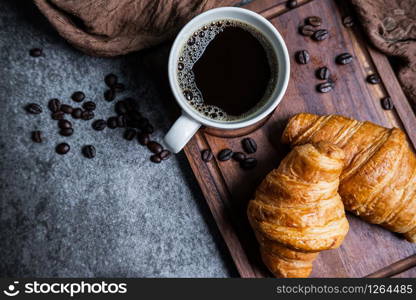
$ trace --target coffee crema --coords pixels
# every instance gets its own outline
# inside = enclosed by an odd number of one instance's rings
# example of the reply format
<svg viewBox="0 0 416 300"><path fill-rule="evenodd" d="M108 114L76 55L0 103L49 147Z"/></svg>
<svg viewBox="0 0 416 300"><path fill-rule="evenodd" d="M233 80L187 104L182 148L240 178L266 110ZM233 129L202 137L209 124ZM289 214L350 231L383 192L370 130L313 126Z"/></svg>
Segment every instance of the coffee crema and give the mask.
<svg viewBox="0 0 416 300"><path fill-rule="evenodd" d="M257 111L269 98L273 91L277 81L277 58L268 40L254 27L240 21L228 19L222 19L202 26L192 34L183 47L177 66L178 82L184 96L192 107L202 115L214 120L223 121L234 121L246 118Z"/></svg>

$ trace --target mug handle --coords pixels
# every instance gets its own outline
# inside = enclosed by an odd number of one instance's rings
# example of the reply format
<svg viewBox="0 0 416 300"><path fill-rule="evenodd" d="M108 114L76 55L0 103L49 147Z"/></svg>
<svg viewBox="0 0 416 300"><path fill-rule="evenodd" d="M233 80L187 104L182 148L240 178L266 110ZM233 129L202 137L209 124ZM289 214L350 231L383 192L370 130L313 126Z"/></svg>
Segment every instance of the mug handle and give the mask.
<svg viewBox="0 0 416 300"><path fill-rule="evenodd" d="M188 142L201 126L201 124L193 119L184 112L182 112L182 115L177 119L168 132L164 137L164 141L165 147L169 150L174 153L178 153Z"/></svg>

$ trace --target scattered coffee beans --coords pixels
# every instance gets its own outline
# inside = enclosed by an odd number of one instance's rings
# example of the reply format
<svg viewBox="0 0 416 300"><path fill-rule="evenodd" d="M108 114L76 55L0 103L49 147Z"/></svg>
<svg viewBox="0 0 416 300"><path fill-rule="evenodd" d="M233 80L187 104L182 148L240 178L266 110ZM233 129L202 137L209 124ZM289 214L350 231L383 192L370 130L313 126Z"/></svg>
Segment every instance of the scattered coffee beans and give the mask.
<svg viewBox="0 0 416 300"><path fill-rule="evenodd" d="M32 103L28 104L25 108L28 113L35 114L40 114L42 111L42 107L39 105L35 103Z"/></svg>
<svg viewBox="0 0 416 300"><path fill-rule="evenodd" d="M82 107L86 110L88 111L92 111L96 109L96 104L94 102L90 101L83 103Z"/></svg>
<svg viewBox="0 0 416 300"><path fill-rule="evenodd" d="M62 119L58 121L58 127L61 129L72 128L72 123L70 121L63 119Z"/></svg>
<svg viewBox="0 0 416 300"><path fill-rule="evenodd" d="M348 27L353 27L354 25L354 18L351 16L346 16L345 18L344 16L343 23L344 26L350 28Z"/></svg>
<svg viewBox="0 0 416 300"><path fill-rule="evenodd" d="M342 53L336 57L336 63L343 65L345 65L351 63L353 59L352 55L348 53Z"/></svg>
<svg viewBox="0 0 416 300"><path fill-rule="evenodd" d="M288 5L286 6L290 9L293 9L297 7L298 5L298 4L297 0L289 0L286 5Z"/></svg>
<svg viewBox="0 0 416 300"><path fill-rule="evenodd" d="M299 64L306 64L308 63L310 59L310 56L308 52L309 51L303 50L296 52L296 59Z"/></svg>
<svg viewBox="0 0 416 300"><path fill-rule="evenodd" d="M317 78L323 80L328 80L331 74L330 75L330 70L326 67L322 67L318 69L316 73Z"/></svg>
<svg viewBox="0 0 416 300"><path fill-rule="evenodd" d="M232 157L235 160L239 162L240 162L246 159L246 157L245 153L241 152L235 152Z"/></svg>
<svg viewBox="0 0 416 300"><path fill-rule="evenodd" d="M333 90L334 84L332 82L328 81L327 82L319 84L317 87L318 92L323 93L327 93Z"/></svg>
<svg viewBox="0 0 416 300"><path fill-rule="evenodd" d="M42 56L43 52L41 48L33 48L32 50L31 48L29 52L30 56L34 57L38 57Z"/></svg>
<svg viewBox="0 0 416 300"><path fill-rule="evenodd" d="M52 119L56 120L60 120L64 118L64 113L62 111L58 111L51 114Z"/></svg>
<svg viewBox="0 0 416 300"><path fill-rule="evenodd" d="M84 120L89 120L93 119L95 115L94 112L90 111L83 111L81 115L81 118Z"/></svg>
<svg viewBox="0 0 416 300"><path fill-rule="evenodd" d="M151 156L150 159L153 163L160 163L162 159L158 156L160 155L155 154Z"/></svg>
<svg viewBox="0 0 416 300"><path fill-rule="evenodd" d="M142 145L144 146L148 144L150 140L149 134L145 133L139 133L138 136L138 142Z"/></svg>
<svg viewBox="0 0 416 300"><path fill-rule="evenodd" d="M125 139L129 141L133 140L136 135L136 130L129 128L127 129L126 129L123 136L124 138Z"/></svg>
<svg viewBox="0 0 416 300"><path fill-rule="evenodd" d="M73 110L71 114L74 119L80 119L82 116L82 111L83 113L82 109L78 108L77 108L73 109Z"/></svg>
<svg viewBox="0 0 416 300"><path fill-rule="evenodd" d="M127 113L128 111L128 106L126 101L124 100L119 100L115 105L115 109L116 113L122 115Z"/></svg>
<svg viewBox="0 0 416 300"><path fill-rule="evenodd" d="M224 149L220 151L218 155L218 160L222 161L226 161L232 158L233 154L233 151L230 149Z"/></svg>
<svg viewBox="0 0 416 300"><path fill-rule="evenodd" d="M92 145L87 145L82 148L82 153L84 156L85 157L90 159L95 157L96 155L96 150L94 146Z"/></svg>
<svg viewBox="0 0 416 300"><path fill-rule="evenodd" d="M74 92L71 97L73 101L78 102L82 102L85 98L85 94L81 91L76 91L78 92Z"/></svg>
<svg viewBox="0 0 416 300"><path fill-rule="evenodd" d="M329 31L325 29L321 29L316 31L315 31L313 35L312 36L313 39L317 41L321 41L326 40L329 36Z"/></svg>
<svg viewBox="0 0 416 300"><path fill-rule="evenodd" d="M257 145L253 138L248 137L250 138L244 138L242 141L242 145L245 152L249 154L255 153L257 150Z"/></svg>
<svg viewBox="0 0 416 300"><path fill-rule="evenodd" d="M116 84L117 84L118 80L117 76L115 74L109 73L111 74L106 75L104 79L106 85L111 88Z"/></svg>
<svg viewBox="0 0 416 300"><path fill-rule="evenodd" d="M56 151L58 154L63 155L69 152L70 148L70 146L66 143L61 143L56 146Z"/></svg>
<svg viewBox="0 0 416 300"><path fill-rule="evenodd" d="M257 165L257 159L249 157L242 161L240 163L241 168L245 170L250 170L256 167Z"/></svg>
<svg viewBox="0 0 416 300"><path fill-rule="evenodd" d="M61 105L59 100L55 98L53 99L51 99L48 103L48 107L52 113L56 112L60 110L60 105Z"/></svg>
<svg viewBox="0 0 416 300"><path fill-rule="evenodd" d="M208 149L201 151L201 158L204 162L208 162L212 160L213 156L212 152Z"/></svg>
<svg viewBox="0 0 416 300"><path fill-rule="evenodd" d="M307 18L306 19L306 23L314 27L319 27L321 25L322 21L322 19L318 16L311 16Z"/></svg>
<svg viewBox="0 0 416 300"><path fill-rule="evenodd" d="M379 84L381 80L380 80L379 76L375 74L372 74L367 77L367 82L371 84Z"/></svg>
<svg viewBox="0 0 416 300"><path fill-rule="evenodd" d="M152 152L156 154L161 153L163 149L161 145L158 143L154 141L149 141L147 144L148 149Z"/></svg>
<svg viewBox="0 0 416 300"><path fill-rule="evenodd" d="M383 109L386 110L392 110L394 106L393 107L393 103L391 97L385 97L381 99L381 104Z"/></svg>
<svg viewBox="0 0 416 300"><path fill-rule="evenodd" d="M73 109L70 105L64 104L62 104L60 108L61 111L67 114L72 114L73 110Z"/></svg>
<svg viewBox="0 0 416 300"><path fill-rule="evenodd" d="M33 131L31 137L33 142L37 143L41 143L42 141L42 132L40 131Z"/></svg>
<svg viewBox="0 0 416 300"><path fill-rule="evenodd" d="M107 122L104 120L100 119L95 121L92 123L92 128L97 131L101 131L105 129L107 125Z"/></svg>
<svg viewBox="0 0 416 300"><path fill-rule="evenodd" d="M60 134L63 136L71 136L73 133L73 129L71 128L64 128L60 130L59 133Z"/></svg>
<svg viewBox="0 0 416 300"><path fill-rule="evenodd" d="M299 28L300 35L301 34L305 36L312 36L314 34L315 30L315 28L313 26L309 25L304 25Z"/></svg>
<svg viewBox="0 0 416 300"><path fill-rule="evenodd" d="M160 156L161 160L166 160L171 156L171 152L167 150L163 150L163 151L159 153L159 158Z"/></svg>
<svg viewBox="0 0 416 300"><path fill-rule="evenodd" d="M115 129L117 126L117 117L112 117L108 118L107 122L107 126L111 129Z"/></svg>
<svg viewBox="0 0 416 300"><path fill-rule="evenodd" d="M104 94L104 99L107 101L113 101L115 98L115 91L113 89L109 89L105 91Z"/></svg>

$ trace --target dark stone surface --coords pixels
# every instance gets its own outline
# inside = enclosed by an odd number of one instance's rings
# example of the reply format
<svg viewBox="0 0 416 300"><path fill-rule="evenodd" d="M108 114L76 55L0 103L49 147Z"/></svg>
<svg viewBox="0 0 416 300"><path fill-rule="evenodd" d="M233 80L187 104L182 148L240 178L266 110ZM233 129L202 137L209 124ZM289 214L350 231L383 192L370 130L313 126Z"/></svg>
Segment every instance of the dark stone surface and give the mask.
<svg viewBox="0 0 416 300"><path fill-rule="evenodd" d="M235 276L236 272L206 204L183 154L174 157L157 165L148 161L151 153L136 142L123 140L123 129L95 131L91 128L92 121L73 120L74 134L69 137L59 136L56 122L50 118L47 104L50 98L58 98L64 103L78 106L70 98L72 92L80 90L86 94L86 101L96 101L95 119L106 119L113 114L113 104L102 99L105 88L104 75L113 72L126 85L127 91L118 95L117 99L129 96L139 99L144 114L158 128L153 135L159 142L171 123L168 111L157 88L144 69L142 55L138 53L115 59L104 59L89 57L72 48L56 34L30 1L1 0L0 21L0 128L0 276L52 276L179 277L210 277ZM42 104L44 113L38 115L28 115L24 110L24 105L31 102ZM97 151L95 159L85 159L80 151L84 144L93 144ZM68 142L72 151L61 157L53 151L59 142ZM32 130L42 130L45 141L39 145L31 141ZM29 55L29 50L36 47L43 48L43 56L35 58Z"/></svg>

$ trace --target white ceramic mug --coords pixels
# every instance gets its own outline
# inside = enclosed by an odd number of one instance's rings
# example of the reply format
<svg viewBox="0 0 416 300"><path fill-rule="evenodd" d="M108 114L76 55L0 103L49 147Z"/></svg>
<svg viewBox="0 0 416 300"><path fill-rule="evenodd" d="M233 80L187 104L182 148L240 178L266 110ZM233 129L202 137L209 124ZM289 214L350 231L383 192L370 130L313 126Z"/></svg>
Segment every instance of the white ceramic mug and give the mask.
<svg viewBox="0 0 416 300"><path fill-rule="evenodd" d="M207 11L197 16L184 26L177 36L171 49L168 64L168 73L170 85L174 96L182 109L182 115L177 119L164 138L165 147L174 153L179 152L202 125L219 129L228 130L238 129L250 126L262 120L273 111L282 99L288 84L290 73L290 64L289 55L284 40L276 29L267 19L256 13L246 9L231 7L222 7ZM240 120L232 121L220 121L211 119L200 114L191 106L185 98L178 83L177 66L180 55L184 45L192 34L205 24L222 19L226 19L237 20L252 26L262 33L264 37L268 40L276 56L278 64L277 72L278 72L276 85L268 100L254 113L247 117Z"/></svg>

